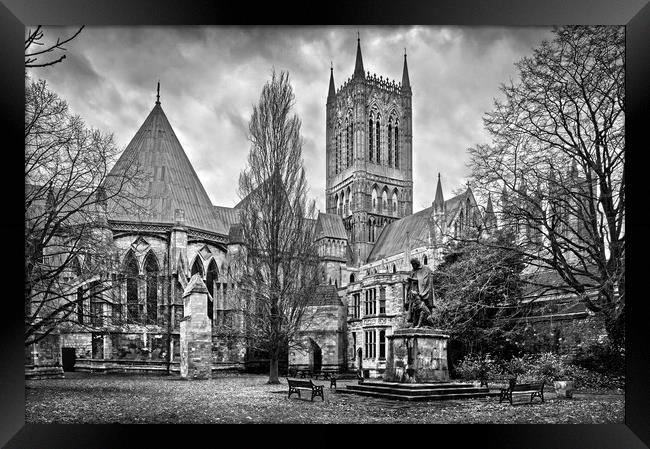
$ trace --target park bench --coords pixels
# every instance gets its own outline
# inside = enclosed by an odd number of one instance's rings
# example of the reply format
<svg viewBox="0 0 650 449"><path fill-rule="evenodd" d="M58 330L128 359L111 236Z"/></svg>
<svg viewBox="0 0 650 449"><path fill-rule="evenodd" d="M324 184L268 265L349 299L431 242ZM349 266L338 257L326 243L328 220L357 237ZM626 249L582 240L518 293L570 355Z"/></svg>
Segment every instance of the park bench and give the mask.
<svg viewBox="0 0 650 449"><path fill-rule="evenodd" d="M330 388L336 388L337 386L336 384L337 380L350 379L357 379L360 384L364 381L361 371L358 370L354 373L343 373L335 374L331 375L330 380Z"/></svg>
<svg viewBox="0 0 650 449"><path fill-rule="evenodd" d="M293 379L287 378L288 385L289 389L288 397L289 399L292 393L297 393L300 398L301 396L300 390L308 390L312 392L311 400L313 401L315 396L320 396L324 402L323 385L317 385L313 383L311 379L306 380L298 379Z"/></svg>
<svg viewBox="0 0 650 449"><path fill-rule="evenodd" d="M544 402L543 390L544 386L544 381L518 384L516 383L516 379L510 379L508 387L500 389L500 404L505 399L509 399L511 406L513 403L513 393L522 394L530 394L530 402L532 403L534 398L537 397L541 398L541 402Z"/></svg>

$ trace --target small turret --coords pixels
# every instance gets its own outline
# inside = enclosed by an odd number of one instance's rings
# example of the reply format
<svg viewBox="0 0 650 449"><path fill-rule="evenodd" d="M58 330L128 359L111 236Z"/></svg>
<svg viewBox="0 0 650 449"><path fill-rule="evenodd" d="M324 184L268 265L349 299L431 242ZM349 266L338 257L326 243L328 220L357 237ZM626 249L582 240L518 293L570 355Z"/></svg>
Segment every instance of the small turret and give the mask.
<svg viewBox="0 0 650 449"><path fill-rule="evenodd" d="M360 38L358 34L358 41L356 57L355 67L353 75L353 78L363 78L365 77L364 73L365 73L363 65L362 55L360 45Z"/></svg>
<svg viewBox="0 0 650 449"><path fill-rule="evenodd" d="M407 94L411 94L411 89L408 71L407 60L406 50L405 49L404 57L403 72L401 85L401 89L402 93Z"/></svg>
<svg viewBox="0 0 650 449"><path fill-rule="evenodd" d="M331 69L329 85L329 89L327 98L327 102L329 103L334 99L336 95L336 91L333 76L333 64L331 64Z"/></svg>

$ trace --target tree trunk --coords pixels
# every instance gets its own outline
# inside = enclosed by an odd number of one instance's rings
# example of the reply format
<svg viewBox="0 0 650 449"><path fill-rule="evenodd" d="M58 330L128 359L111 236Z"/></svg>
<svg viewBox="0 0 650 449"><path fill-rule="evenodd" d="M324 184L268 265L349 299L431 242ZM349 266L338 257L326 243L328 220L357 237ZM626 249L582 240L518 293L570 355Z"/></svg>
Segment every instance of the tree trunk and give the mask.
<svg viewBox="0 0 650 449"><path fill-rule="evenodd" d="M270 367L268 384L280 384L278 376L278 367L279 357L277 351L272 351L270 355Z"/></svg>

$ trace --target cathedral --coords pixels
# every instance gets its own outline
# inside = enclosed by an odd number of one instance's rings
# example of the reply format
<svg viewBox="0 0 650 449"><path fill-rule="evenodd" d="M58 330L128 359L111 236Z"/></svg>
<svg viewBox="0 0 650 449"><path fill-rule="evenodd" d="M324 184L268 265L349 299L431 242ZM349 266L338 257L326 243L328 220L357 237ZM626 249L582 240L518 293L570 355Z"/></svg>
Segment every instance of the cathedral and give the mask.
<svg viewBox="0 0 650 449"><path fill-rule="evenodd" d="M462 193L445 200L440 173L428 208L413 213L413 178L412 93L406 57L404 53L401 82L366 72L358 39L354 73L337 89L331 67L326 104L326 211L318 214L315 233L322 263L322 285L309 304L310 323L301 331L299 344L291 346L287 355L288 367L337 370L360 370L368 377L380 377L386 366L386 339L404 319L404 281L411 269L409 261L414 258L433 269L442 258L442 247L447 237L495 220L490 201L482 213L469 187ZM256 356L243 342L223 334L222 324L237 319L232 299L236 284L231 271L231 259L245 244L239 224L238 204L232 208L213 205L165 114L158 95L152 109L112 169L109 178L120 178L134 162L146 171L147 181L127 193L136 209L125 210L122 204L109 199L101 210L103 217L101 231L114 247L122 270L109 275L112 285L109 301L95 302L91 293L94 284L81 283L73 287L79 300L77 317L61 325L51 337L34 344L26 352L26 371L28 376L62 373L62 369L98 372L178 372L180 355L180 323L183 318L183 293L193 275L199 274L208 290L209 317L212 321L212 370L245 370ZM84 320L84 310L98 311L90 323Z"/></svg>

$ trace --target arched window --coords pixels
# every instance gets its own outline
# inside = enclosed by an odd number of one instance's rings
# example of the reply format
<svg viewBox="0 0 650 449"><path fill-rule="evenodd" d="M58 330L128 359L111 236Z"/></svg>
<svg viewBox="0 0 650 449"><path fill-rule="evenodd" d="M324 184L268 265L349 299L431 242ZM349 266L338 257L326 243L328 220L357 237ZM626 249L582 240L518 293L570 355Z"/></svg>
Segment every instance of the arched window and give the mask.
<svg viewBox="0 0 650 449"><path fill-rule="evenodd" d="M392 273L396 273L396 266L394 263L392 266Z"/></svg>
<svg viewBox="0 0 650 449"><path fill-rule="evenodd" d="M388 202L388 195L386 189L384 189L382 193L382 213L387 214L389 213Z"/></svg>
<svg viewBox="0 0 650 449"><path fill-rule="evenodd" d="M380 119L378 116L376 123L376 162L377 164L381 164L381 151L380 130Z"/></svg>
<svg viewBox="0 0 650 449"><path fill-rule="evenodd" d="M343 137L341 129L341 125L339 122L338 129L338 139L337 158L338 162L337 163L337 173L341 173L341 167L343 162L342 159L342 151L343 143L342 141Z"/></svg>
<svg viewBox="0 0 650 449"><path fill-rule="evenodd" d="M334 198L334 201L336 205L336 214L339 215L340 215L340 204L338 194L336 194Z"/></svg>
<svg viewBox="0 0 650 449"><path fill-rule="evenodd" d="M373 188L372 193L372 211L375 212L377 211L377 196L378 196L376 188Z"/></svg>
<svg viewBox="0 0 650 449"><path fill-rule="evenodd" d="M335 130L335 174L339 174L340 158L340 133L337 126Z"/></svg>
<svg viewBox="0 0 650 449"><path fill-rule="evenodd" d="M192 265L191 270L191 276L192 276L198 273L202 278L203 276L203 264L201 258L197 255Z"/></svg>
<svg viewBox="0 0 650 449"><path fill-rule="evenodd" d="M127 311L127 319L132 322L136 323L140 322L140 307L138 297L138 280L139 270L137 261L133 253L129 251L125 258L124 266L126 279Z"/></svg>
<svg viewBox="0 0 650 449"><path fill-rule="evenodd" d="M394 130L394 164L395 168L399 168L400 164L399 165L400 155L399 137L398 130L398 123L396 122Z"/></svg>
<svg viewBox="0 0 650 449"><path fill-rule="evenodd" d="M398 203L397 190L394 190L394 191L392 195L392 211L393 215L397 215L397 207Z"/></svg>
<svg viewBox="0 0 650 449"><path fill-rule="evenodd" d="M352 166L353 146L353 125L351 117L347 117L346 120L346 163L345 168Z"/></svg>
<svg viewBox="0 0 650 449"><path fill-rule="evenodd" d="M466 203L466 224L468 228L471 222L471 216L470 218L471 212L471 203L469 198L467 198Z"/></svg>
<svg viewBox="0 0 650 449"><path fill-rule="evenodd" d="M158 284L159 266L154 254L151 250L145 259L146 300L147 315L146 324L156 324L158 315Z"/></svg>
<svg viewBox="0 0 650 449"><path fill-rule="evenodd" d="M423 258L423 261L424 265L428 265L428 258L426 254L425 254Z"/></svg>
<svg viewBox="0 0 650 449"><path fill-rule="evenodd" d="M459 215L458 222L458 232L462 233L463 229L464 219L464 214L462 210L461 210Z"/></svg>
<svg viewBox="0 0 650 449"><path fill-rule="evenodd" d="M373 123L372 114L369 120L368 131L369 155L369 161L372 162L373 160Z"/></svg>
<svg viewBox="0 0 650 449"><path fill-rule="evenodd" d="M351 193L349 186L347 189L346 196L346 205L345 203L346 214L349 214L350 212Z"/></svg>
<svg viewBox="0 0 650 449"><path fill-rule="evenodd" d="M350 276L349 281L350 283L354 283L355 282L355 278L354 273L351 273Z"/></svg>
<svg viewBox="0 0 650 449"><path fill-rule="evenodd" d="M341 210L342 216L345 216L346 213L345 208L345 200L346 202L345 196L345 192L342 192L341 195Z"/></svg>
<svg viewBox="0 0 650 449"><path fill-rule="evenodd" d="M211 320L213 317L213 313L214 305L213 307L214 295L214 286L218 278L218 270L217 265L214 259L211 259L210 264L209 262L206 278L206 286L210 294L211 298L208 298L208 316Z"/></svg>
<svg viewBox="0 0 650 449"><path fill-rule="evenodd" d="M392 142L393 138L392 133L392 118L393 117L389 118L389 122L387 128L387 162L388 166L392 166Z"/></svg>

